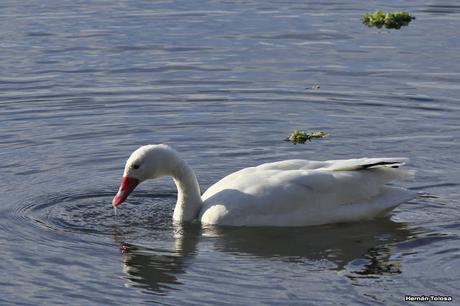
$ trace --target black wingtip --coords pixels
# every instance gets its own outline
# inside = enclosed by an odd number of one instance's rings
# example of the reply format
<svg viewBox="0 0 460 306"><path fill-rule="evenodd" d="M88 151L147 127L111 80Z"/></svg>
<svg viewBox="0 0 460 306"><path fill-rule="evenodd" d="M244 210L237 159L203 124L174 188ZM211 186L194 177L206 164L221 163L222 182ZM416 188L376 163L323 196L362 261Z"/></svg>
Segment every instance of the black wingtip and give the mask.
<svg viewBox="0 0 460 306"><path fill-rule="evenodd" d="M363 165L362 164L361 169L367 169L376 167L383 166L394 168L399 168L404 164L400 162L391 162L381 161L383 162L379 162L370 164Z"/></svg>

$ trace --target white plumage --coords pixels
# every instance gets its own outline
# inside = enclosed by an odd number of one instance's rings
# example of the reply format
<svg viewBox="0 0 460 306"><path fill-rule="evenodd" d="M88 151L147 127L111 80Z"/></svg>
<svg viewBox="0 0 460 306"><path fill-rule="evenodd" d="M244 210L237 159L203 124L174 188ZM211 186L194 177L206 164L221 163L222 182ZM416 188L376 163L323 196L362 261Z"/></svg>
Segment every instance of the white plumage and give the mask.
<svg viewBox="0 0 460 306"><path fill-rule="evenodd" d="M374 218L386 214L398 205L413 198L415 194L407 189L385 185L391 181L413 174L398 168L408 161L403 158L369 158L323 161L291 160L263 164L256 167L246 168L228 175L213 185L200 197L199 187L193 171L170 147L163 145L152 145L139 148L130 157L125 168L125 177L130 177L140 181L165 175L173 176L178 188L178 199L174 214L175 221L187 221L197 218L204 224L240 226L302 226L351 221ZM132 164L141 165L142 171L133 170ZM114 199L114 206L119 204L115 199L118 195Z"/></svg>

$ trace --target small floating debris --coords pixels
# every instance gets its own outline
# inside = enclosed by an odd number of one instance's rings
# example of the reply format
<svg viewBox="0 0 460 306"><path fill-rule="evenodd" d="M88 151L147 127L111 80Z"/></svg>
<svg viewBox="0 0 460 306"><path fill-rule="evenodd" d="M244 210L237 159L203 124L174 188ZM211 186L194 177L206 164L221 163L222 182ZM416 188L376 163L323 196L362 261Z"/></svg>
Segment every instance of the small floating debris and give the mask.
<svg viewBox="0 0 460 306"><path fill-rule="evenodd" d="M369 13L364 14L361 18L364 24L365 24L369 27L375 27L380 28L384 27L390 29L399 29L403 26L407 26L415 17L411 16L408 12L403 11L399 12L387 12L387 13L382 10L376 10L373 14Z"/></svg>
<svg viewBox="0 0 460 306"><path fill-rule="evenodd" d="M295 144L303 144L308 141L310 141L314 138L323 138L329 135L325 132L320 131L310 132L306 132L298 130L295 130L289 137L285 139L285 141L289 141Z"/></svg>
<svg viewBox="0 0 460 306"><path fill-rule="evenodd" d="M320 85L318 84L314 84L310 87L306 87L305 89L309 90L308 89L316 90L320 89Z"/></svg>

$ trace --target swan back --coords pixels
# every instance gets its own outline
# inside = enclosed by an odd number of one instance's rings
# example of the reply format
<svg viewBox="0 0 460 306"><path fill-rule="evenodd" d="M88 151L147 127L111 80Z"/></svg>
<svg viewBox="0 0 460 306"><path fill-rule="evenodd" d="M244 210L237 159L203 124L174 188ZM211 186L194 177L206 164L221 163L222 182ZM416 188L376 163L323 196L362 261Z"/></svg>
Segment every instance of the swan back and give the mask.
<svg viewBox="0 0 460 306"><path fill-rule="evenodd" d="M413 197L413 193L404 189L390 190L385 184L394 180L408 175L407 171L391 167L400 167L407 159L368 159L364 158L352 160L321 161L289 160L265 164L255 167L247 168L229 175L209 188L202 196L204 203L201 215L201 221L205 223L231 225L253 225L297 226L349 221L353 219L372 218Z"/></svg>

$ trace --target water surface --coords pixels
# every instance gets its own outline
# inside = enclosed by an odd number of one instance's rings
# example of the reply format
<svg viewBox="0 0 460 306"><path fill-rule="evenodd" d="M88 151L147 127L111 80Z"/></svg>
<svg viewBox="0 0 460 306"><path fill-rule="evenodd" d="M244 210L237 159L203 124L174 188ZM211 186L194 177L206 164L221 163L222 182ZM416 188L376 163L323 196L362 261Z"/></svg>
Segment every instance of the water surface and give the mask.
<svg viewBox="0 0 460 306"><path fill-rule="evenodd" d="M449 295L458 301L460 267L459 226L460 48L458 37L460 7L448 1L395 1L378 7L358 1L134 1L3 1L0 12L0 174L0 237L1 249L0 304L201 305L205 304L234 305L330 305L403 304L405 295ZM420 193L417 198L398 207L389 218L366 222L299 228L234 228L202 227L198 224L175 226L170 222L177 192L169 178L142 184L114 216L110 203L118 185L126 157L141 144L166 143L175 147L196 171L203 190L227 174L247 166L288 158L331 159L359 157L404 156L411 158L411 168L417 170L417 176L400 184ZM377 9L410 11L418 18L400 30L375 30L361 24L360 14ZM282 140L294 129L328 131L329 139L295 146Z"/></svg>

